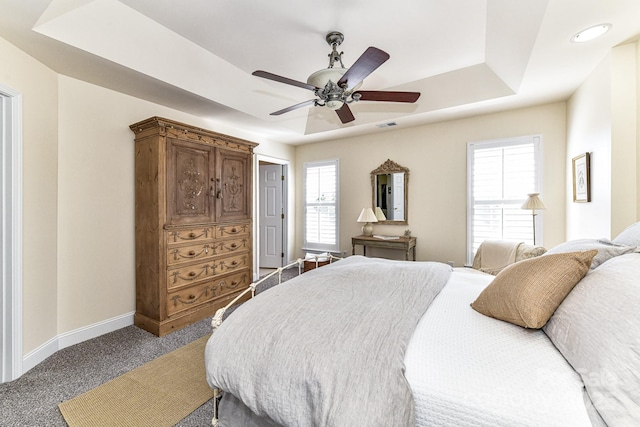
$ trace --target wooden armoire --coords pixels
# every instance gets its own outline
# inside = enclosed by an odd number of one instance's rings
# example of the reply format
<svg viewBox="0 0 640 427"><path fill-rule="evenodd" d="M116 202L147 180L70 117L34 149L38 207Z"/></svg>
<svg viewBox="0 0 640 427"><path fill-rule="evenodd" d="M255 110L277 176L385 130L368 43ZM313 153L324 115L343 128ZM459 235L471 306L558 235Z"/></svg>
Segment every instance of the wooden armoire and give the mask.
<svg viewBox="0 0 640 427"><path fill-rule="evenodd" d="M161 336L212 315L252 282L252 161L254 143L158 117L153 117L130 126L135 135L135 181L136 297L135 324L151 333Z"/></svg>

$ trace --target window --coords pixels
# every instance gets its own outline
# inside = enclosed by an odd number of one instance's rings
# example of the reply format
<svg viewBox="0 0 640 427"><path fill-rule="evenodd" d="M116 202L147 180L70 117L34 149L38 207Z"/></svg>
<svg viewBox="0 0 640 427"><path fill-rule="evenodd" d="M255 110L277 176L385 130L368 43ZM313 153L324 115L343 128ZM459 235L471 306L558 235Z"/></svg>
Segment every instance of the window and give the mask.
<svg viewBox="0 0 640 427"><path fill-rule="evenodd" d="M335 252L339 252L339 181L338 176L339 160L332 160L304 163L304 236L303 249L308 250Z"/></svg>
<svg viewBox="0 0 640 427"><path fill-rule="evenodd" d="M467 263L471 264L476 251L484 239L501 239L522 241L533 244L533 222L532 211L520 209L530 192L539 192L541 177L541 136L529 136L504 140L469 143L467 147L467 193L468 197L467 208ZM540 215L536 215L536 242L540 242L541 228Z"/></svg>

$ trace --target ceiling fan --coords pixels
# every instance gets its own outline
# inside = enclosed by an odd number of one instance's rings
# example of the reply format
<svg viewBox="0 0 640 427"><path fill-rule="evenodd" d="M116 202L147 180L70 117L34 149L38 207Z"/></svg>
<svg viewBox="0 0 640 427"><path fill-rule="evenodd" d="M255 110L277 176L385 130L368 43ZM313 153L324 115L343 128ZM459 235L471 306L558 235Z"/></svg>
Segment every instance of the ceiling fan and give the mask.
<svg viewBox="0 0 640 427"><path fill-rule="evenodd" d="M348 70L342 63L342 52L338 52L337 48L344 40L343 34L334 30L326 35L326 41L332 47L332 51L329 55L329 66L310 75L306 83L301 82L260 70L254 71L252 75L313 91L317 97L272 113L270 115L279 115L306 106L325 106L335 111L343 124L356 120L348 104L360 101L373 101L413 103L420 97L420 92L382 91L360 91L363 80L377 68L390 58L389 54L375 47L369 47ZM336 61L340 63L340 68L333 68Z"/></svg>

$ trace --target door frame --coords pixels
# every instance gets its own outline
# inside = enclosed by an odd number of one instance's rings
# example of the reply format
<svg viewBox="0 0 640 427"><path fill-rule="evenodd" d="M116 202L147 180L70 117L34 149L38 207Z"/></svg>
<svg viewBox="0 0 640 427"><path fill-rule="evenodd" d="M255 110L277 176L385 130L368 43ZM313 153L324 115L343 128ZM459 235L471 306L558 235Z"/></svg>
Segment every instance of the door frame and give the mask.
<svg viewBox="0 0 640 427"><path fill-rule="evenodd" d="M283 242L284 264L288 263L289 257L289 231L293 225L294 216L289 213L289 172L290 161L259 154L255 154L254 158L253 213L253 248L258 248L253 253L253 271L254 281L259 278L259 260L260 256L259 223L259 202L259 165L260 161L282 165L284 178L283 183L283 193L282 197L283 203L283 211L285 214L285 220L283 226Z"/></svg>
<svg viewBox="0 0 640 427"><path fill-rule="evenodd" d="M23 285L22 281L23 247L22 205L23 187L22 94L19 92L0 83L0 101L3 105L0 109L3 131L0 136L0 225L2 238L0 242L0 338L0 383L14 380L21 376L23 367L22 342L22 316L23 310L22 301Z"/></svg>

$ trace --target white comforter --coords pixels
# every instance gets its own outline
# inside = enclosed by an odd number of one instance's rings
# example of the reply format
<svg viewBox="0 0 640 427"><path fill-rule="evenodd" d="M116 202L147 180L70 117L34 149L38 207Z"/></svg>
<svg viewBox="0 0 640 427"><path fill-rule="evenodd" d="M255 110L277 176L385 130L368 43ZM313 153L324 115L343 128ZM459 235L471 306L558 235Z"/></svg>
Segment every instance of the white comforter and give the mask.
<svg viewBox="0 0 640 427"><path fill-rule="evenodd" d="M580 378L541 330L529 330L484 316L471 309L469 305L494 276L456 269L445 287L431 305L414 332L405 356L406 377L411 386L416 407L417 426L489 426L493 427L542 426L591 426L584 399L584 387Z"/></svg>

